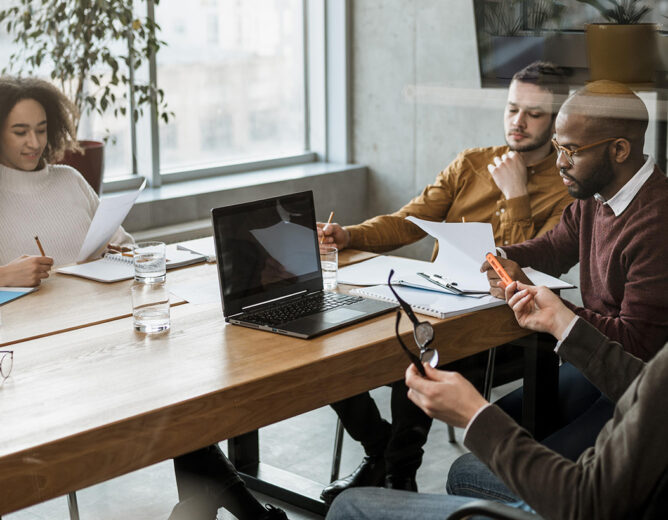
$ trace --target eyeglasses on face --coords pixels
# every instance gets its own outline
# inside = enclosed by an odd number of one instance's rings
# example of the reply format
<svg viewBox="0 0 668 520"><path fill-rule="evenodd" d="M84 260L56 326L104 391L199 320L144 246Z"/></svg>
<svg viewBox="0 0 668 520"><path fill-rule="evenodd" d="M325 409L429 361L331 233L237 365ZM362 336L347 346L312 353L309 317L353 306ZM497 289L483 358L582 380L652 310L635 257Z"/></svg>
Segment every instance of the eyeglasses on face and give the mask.
<svg viewBox="0 0 668 520"><path fill-rule="evenodd" d="M4 380L8 378L11 372L13 364L13 351L8 350L6 351L0 350L0 382L4 382Z"/></svg>
<svg viewBox="0 0 668 520"><path fill-rule="evenodd" d="M574 164L574 156L583 151L600 145L620 139L619 137L610 137L596 142L571 149L565 147L561 145L553 138L552 143L556 150L558 154L558 159L562 152L572 167Z"/></svg>

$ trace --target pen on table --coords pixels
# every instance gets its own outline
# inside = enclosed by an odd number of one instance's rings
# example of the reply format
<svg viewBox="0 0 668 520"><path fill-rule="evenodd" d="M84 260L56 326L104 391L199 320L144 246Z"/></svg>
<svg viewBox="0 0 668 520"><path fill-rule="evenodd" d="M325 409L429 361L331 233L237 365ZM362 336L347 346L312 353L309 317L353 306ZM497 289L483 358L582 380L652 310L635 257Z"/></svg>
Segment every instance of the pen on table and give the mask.
<svg viewBox="0 0 668 520"><path fill-rule="evenodd" d="M323 233L321 238L320 241L321 245L323 242L325 237L324 233L324 229L328 226L327 225L331 224L334 215L334 211L331 211L327 222L323 228Z"/></svg>
<svg viewBox="0 0 668 520"><path fill-rule="evenodd" d="M37 235L34 238L36 242L38 247L41 254L41 256L46 256L45 253L45 252Z"/></svg>

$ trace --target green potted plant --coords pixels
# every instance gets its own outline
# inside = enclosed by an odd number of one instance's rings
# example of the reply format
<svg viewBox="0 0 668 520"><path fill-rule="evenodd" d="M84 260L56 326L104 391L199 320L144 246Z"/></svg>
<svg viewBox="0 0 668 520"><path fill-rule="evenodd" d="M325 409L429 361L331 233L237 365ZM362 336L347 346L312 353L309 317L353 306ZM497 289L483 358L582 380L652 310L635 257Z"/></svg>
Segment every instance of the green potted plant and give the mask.
<svg viewBox="0 0 668 520"><path fill-rule="evenodd" d="M491 67L496 78L505 79L512 78L515 72L532 62L543 58L545 39L542 32L549 24L558 21L560 15L564 8L563 4L549 0L484 0L476 4L477 17L481 31L489 36L489 48L491 48Z"/></svg>
<svg viewBox="0 0 668 520"><path fill-rule="evenodd" d="M607 79L629 84L640 83L650 83L654 81L658 54L657 43L658 25L654 23L641 23L645 16L651 11L651 7L641 0L577 0L597 9L607 22L586 24L585 29L590 76L591 80Z"/></svg>
<svg viewBox="0 0 668 520"><path fill-rule="evenodd" d="M166 122L172 114L167 112L163 91L155 88L147 82L136 81L133 73L166 43L157 38L159 27L147 16L137 16L133 6L145 13L146 6L143 0L16 0L12 6L0 11L0 22L12 36L17 48L2 73L30 74L47 69L53 82L67 94L77 107L80 115L95 113L100 114L111 113L116 117L130 116L137 120L144 108L153 105ZM103 143L89 140L80 140L83 153L71 153L66 161L80 170L99 194L103 172Z"/></svg>

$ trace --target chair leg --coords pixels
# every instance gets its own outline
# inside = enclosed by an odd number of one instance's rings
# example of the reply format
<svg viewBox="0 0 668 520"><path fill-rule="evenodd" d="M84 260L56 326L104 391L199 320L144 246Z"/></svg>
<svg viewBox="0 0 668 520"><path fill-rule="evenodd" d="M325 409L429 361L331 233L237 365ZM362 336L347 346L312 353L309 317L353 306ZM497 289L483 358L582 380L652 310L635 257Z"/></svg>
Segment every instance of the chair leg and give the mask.
<svg viewBox="0 0 668 520"><path fill-rule="evenodd" d="M80 520L77 498L75 492L71 492L67 496L70 520Z"/></svg>
<svg viewBox="0 0 668 520"><path fill-rule="evenodd" d="M330 482L336 481L339 477L340 467L344 429L341 420L337 418L337 424L334 445L333 455L331 469Z"/></svg>
<svg viewBox="0 0 668 520"><path fill-rule="evenodd" d="M491 392L493 386L494 366L495 364L496 348L493 348L488 351L488 358L484 381L483 392L483 396L486 400L490 400Z"/></svg>
<svg viewBox="0 0 668 520"><path fill-rule="evenodd" d="M458 442L456 440L454 428L450 425L448 425L447 427L448 429L448 433L449 441L450 443L454 443Z"/></svg>

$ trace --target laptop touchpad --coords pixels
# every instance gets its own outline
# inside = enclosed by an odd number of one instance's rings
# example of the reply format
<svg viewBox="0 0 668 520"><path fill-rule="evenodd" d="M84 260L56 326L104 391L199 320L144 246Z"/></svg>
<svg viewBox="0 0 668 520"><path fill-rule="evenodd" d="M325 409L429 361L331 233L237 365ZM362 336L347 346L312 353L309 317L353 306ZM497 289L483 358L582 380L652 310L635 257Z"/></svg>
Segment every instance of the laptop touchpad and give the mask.
<svg viewBox="0 0 668 520"><path fill-rule="evenodd" d="M328 323L338 323L364 315L364 312L356 311L351 309L342 308L329 311L325 313L320 316L322 320Z"/></svg>

